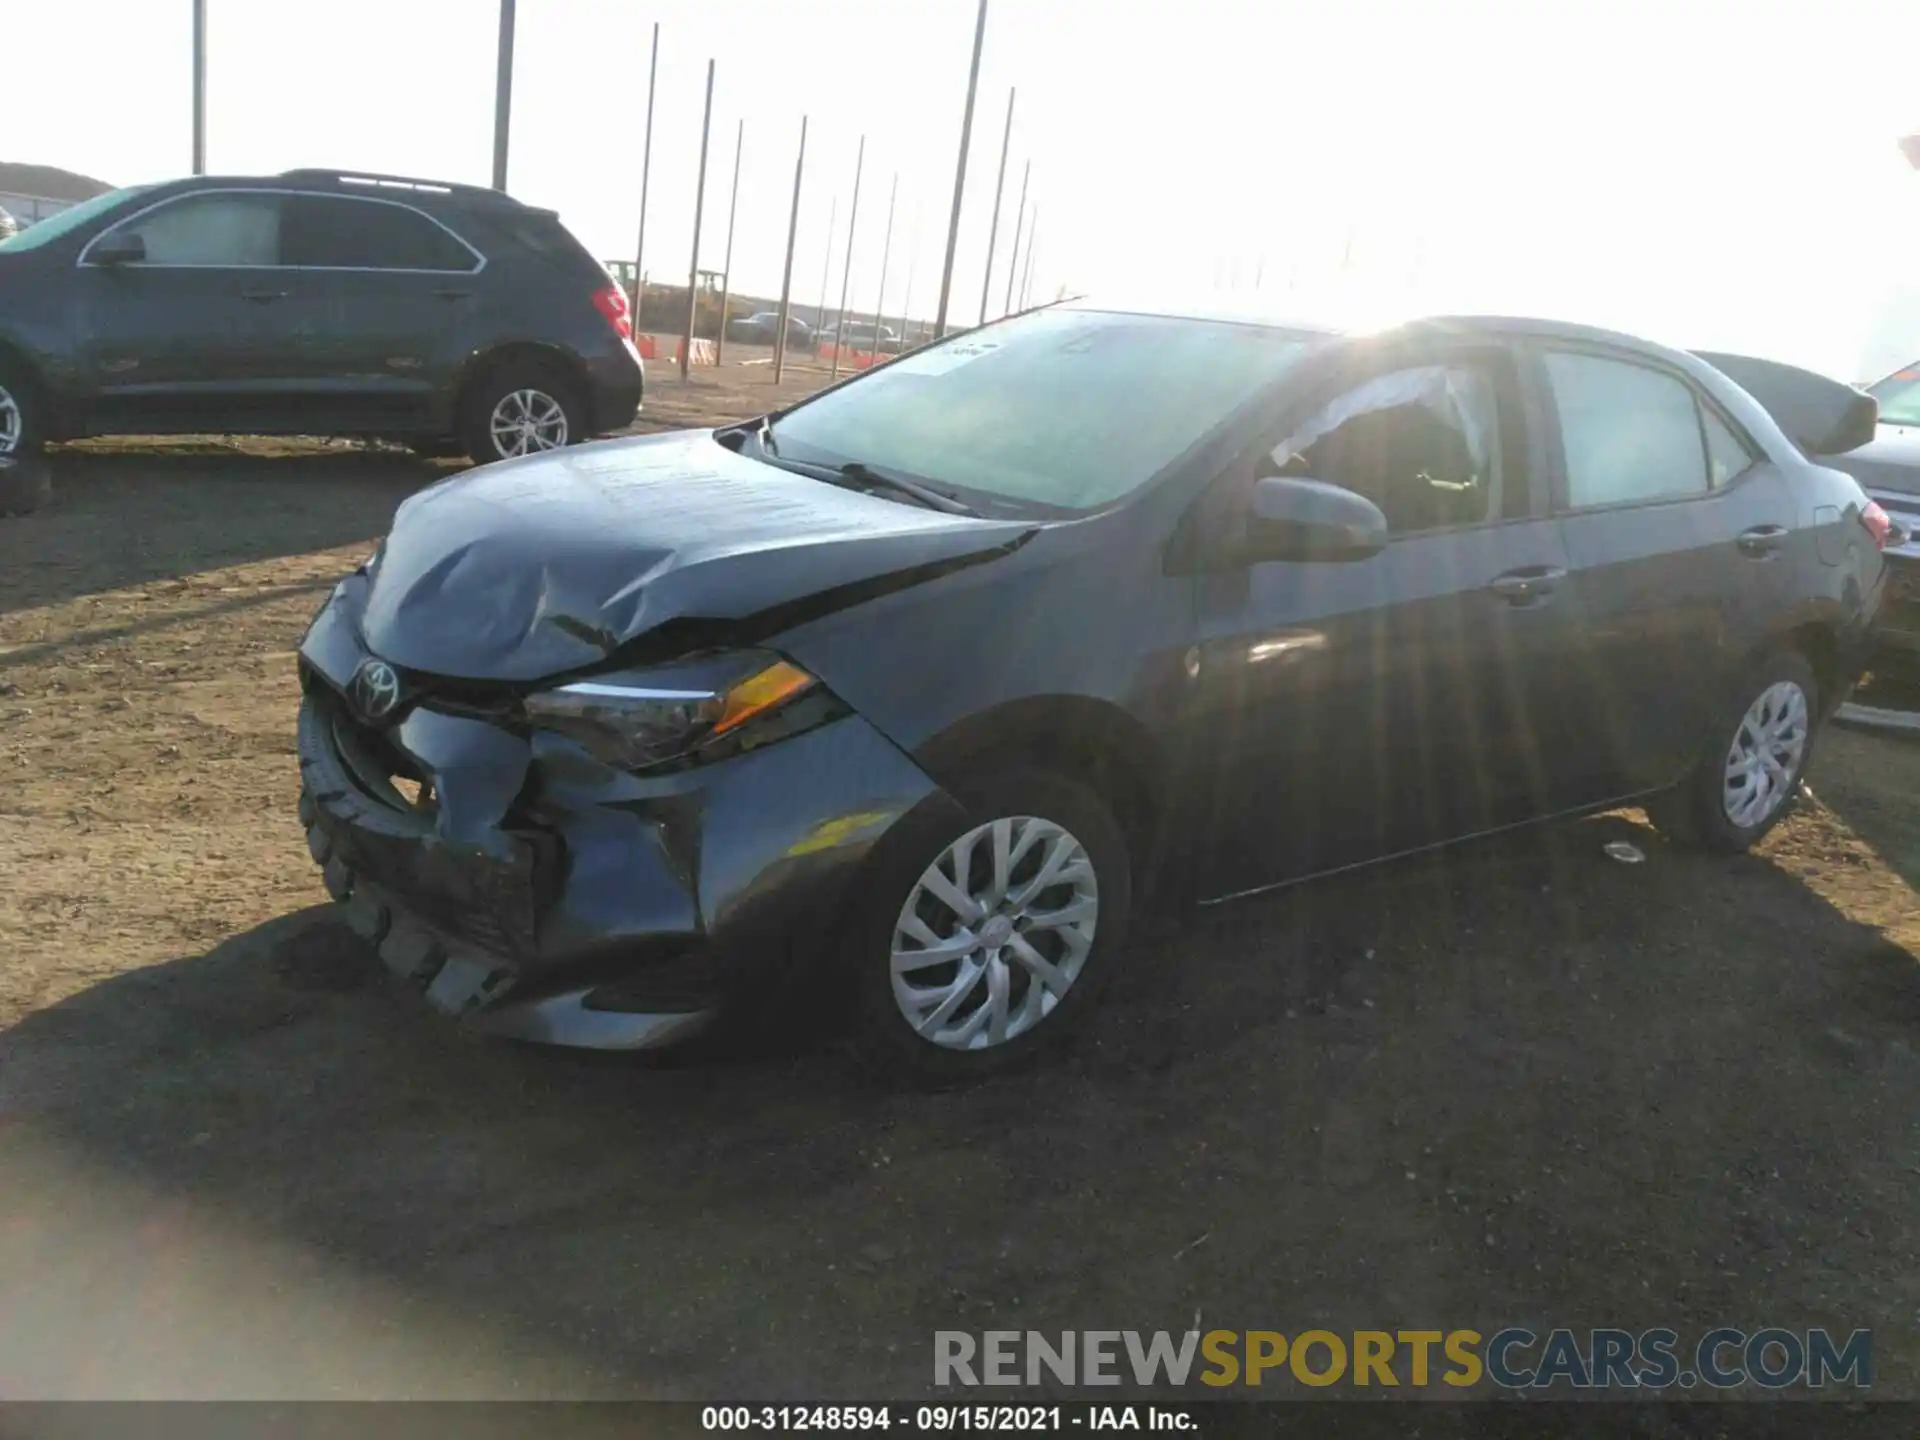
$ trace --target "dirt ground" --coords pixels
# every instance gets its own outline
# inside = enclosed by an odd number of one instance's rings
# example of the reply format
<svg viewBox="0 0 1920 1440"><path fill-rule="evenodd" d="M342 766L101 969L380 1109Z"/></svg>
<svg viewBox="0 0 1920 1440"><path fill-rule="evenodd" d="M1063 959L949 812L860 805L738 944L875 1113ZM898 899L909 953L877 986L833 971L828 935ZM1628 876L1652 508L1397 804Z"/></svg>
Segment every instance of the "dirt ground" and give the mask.
<svg viewBox="0 0 1920 1440"><path fill-rule="evenodd" d="M295 822L293 645L329 583L371 548L398 502L445 467L347 448L179 444L63 453L50 508L0 529L0 1397L83 1395L872 1397L926 1391L935 1329L1673 1327L1688 1338L1715 1324L1874 1329L1878 1394L1920 1398L1920 969L1920 746L1834 730L1811 776L1816 797L1755 856L1720 861L1673 850L1628 811L1243 903L1143 936L1094 1033L1060 1064L955 1096L882 1093L811 1036L759 1052L647 1062L472 1042L416 1008L333 917ZM653 427L766 408L767 370L734 364L685 388L662 376L647 407ZM1636 866L1602 853L1618 837L1646 851Z"/></svg>

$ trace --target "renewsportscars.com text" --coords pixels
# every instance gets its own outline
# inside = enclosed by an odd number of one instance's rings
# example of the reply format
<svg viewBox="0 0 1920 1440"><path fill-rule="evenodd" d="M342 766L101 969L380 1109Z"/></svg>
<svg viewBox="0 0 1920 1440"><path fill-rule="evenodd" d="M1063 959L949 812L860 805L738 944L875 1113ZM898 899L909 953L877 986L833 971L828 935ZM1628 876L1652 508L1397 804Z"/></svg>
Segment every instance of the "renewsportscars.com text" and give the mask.
<svg viewBox="0 0 1920 1440"><path fill-rule="evenodd" d="M1485 1383L1511 1390L1624 1390L1759 1387L1869 1387L1872 1383L1872 1332L1856 1329L1838 1341L1825 1329L1716 1327L1687 1342L1673 1329L1554 1329L1541 1334L1519 1326L1483 1334L1477 1330L1237 1331L1035 1331L935 1332L934 1381L937 1386L1107 1385L1245 1387L1282 1386L1471 1387Z"/></svg>

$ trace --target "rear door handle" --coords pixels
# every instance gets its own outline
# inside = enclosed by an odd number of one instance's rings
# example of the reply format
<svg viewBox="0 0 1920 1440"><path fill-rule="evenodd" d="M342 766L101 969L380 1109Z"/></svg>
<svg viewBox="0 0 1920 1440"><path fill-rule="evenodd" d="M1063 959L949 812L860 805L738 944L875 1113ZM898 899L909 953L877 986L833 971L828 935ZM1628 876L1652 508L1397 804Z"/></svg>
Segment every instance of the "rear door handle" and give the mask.
<svg viewBox="0 0 1920 1440"><path fill-rule="evenodd" d="M1545 566L1534 566L1507 572L1491 581L1488 588L1496 595L1517 607L1545 601L1555 593L1567 574L1565 568Z"/></svg>
<svg viewBox="0 0 1920 1440"><path fill-rule="evenodd" d="M1736 544L1742 554L1752 558L1766 558L1777 553L1783 548L1788 531L1786 527L1774 524L1753 527L1740 533L1736 538Z"/></svg>
<svg viewBox="0 0 1920 1440"><path fill-rule="evenodd" d="M242 292L242 298L251 302L264 304L286 297L287 291L266 291L254 290Z"/></svg>
<svg viewBox="0 0 1920 1440"><path fill-rule="evenodd" d="M450 289L440 289L433 292L436 298L449 301L472 298L475 292L469 290L448 288Z"/></svg>

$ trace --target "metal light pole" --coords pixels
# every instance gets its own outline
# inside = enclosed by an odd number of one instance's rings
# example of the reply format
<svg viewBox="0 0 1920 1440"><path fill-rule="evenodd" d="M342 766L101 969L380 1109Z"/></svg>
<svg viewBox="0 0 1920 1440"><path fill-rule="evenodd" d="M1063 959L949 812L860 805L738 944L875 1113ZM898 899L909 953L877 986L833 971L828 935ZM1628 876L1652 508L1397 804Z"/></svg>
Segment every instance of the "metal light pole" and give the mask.
<svg viewBox="0 0 1920 1440"><path fill-rule="evenodd" d="M864 161L864 134L858 147L847 242L843 268L843 284L836 321L830 379L837 379L849 290L861 177Z"/></svg>
<svg viewBox="0 0 1920 1440"><path fill-rule="evenodd" d="M935 324L935 338L945 333L962 206L973 115L989 0L979 0L968 86L966 95L947 240Z"/></svg>
<svg viewBox="0 0 1920 1440"><path fill-rule="evenodd" d="M898 175L896 171L891 182L888 215L883 243L883 252L878 293L876 299L874 326L874 353L876 361L880 352L880 332L883 315L884 300L897 195Z"/></svg>
<svg viewBox="0 0 1920 1440"><path fill-rule="evenodd" d="M1021 257L1020 244L1026 211L1027 196L1031 170L1030 158L1024 167L1013 241L1009 256L1009 266L1005 299L1003 305L1003 315L1011 311L1016 280L1018 275Z"/></svg>
<svg viewBox="0 0 1920 1440"><path fill-rule="evenodd" d="M1037 240L1037 226L1039 209L1036 203L1030 228L1026 258L1021 287L1020 309L1025 310L1030 306L1033 274L1033 261L1035 244Z"/></svg>
<svg viewBox="0 0 1920 1440"><path fill-rule="evenodd" d="M985 260L981 301L977 324L984 324L991 289L992 269L997 238L997 227L1001 207L1016 93L1015 89L1010 87L1001 154L989 235L989 242Z"/></svg>
<svg viewBox="0 0 1920 1440"><path fill-rule="evenodd" d="M825 330L825 304L830 276L831 246L837 219L837 195L830 199L830 212L826 251L823 257L822 275L814 325L816 331Z"/></svg>
<svg viewBox="0 0 1920 1440"><path fill-rule="evenodd" d="M680 372L684 383L689 377L697 311L699 242L703 216L704 195L715 71L715 60L709 59L696 194L696 204L691 252L688 305L680 358Z"/></svg>
<svg viewBox="0 0 1920 1440"><path fill-rule="evenodd" d="M790 310L792 273L806 149L807 117L803 115L795 173L788 240L783 270L783 275L772 377L776 386L780 384L784 366Z"/></svg>
<svg viewBox="0 0 1920 1440"><path fill-rule="evenodd" d="M911 296L921 232L920 224L916 222L913 233L913 238L909 251L909 258L906 282L901 311L902 319L902 341L903 349L911 346Z"/></svg>
<svg viewBox="0 0 1920 1440"><path fill-rule="evenodd" d="M715 365L719 366L723 357L724 340L727 327L731 282L731 263L744 136L744 118L739 123L730 204L722 284L722 304L715 350Z"/></svg>
<svg viewBox="0 0 1920 1440"><path fill-rule="evenodd" d="M492 179L492 188L503 191L507 188L508 158L516 0L500 0Z"/></svg>
<svg viewBox="0 0 1920 1440"><path fill-rule="evenodd" d="M633 327L637 335L641 328L641 311L645 285L644 244L648 206L648 191L650 175L650 161L660 28L657 21L653 27L646 116L639 223L636 247Z"/></svg>
<svg viewBox="0 0 1920 1440"><path fill-rule="evenodd" d="M206 89L206 0L192 0L192 99L191 146L192 174L205 175Z"/></svg>

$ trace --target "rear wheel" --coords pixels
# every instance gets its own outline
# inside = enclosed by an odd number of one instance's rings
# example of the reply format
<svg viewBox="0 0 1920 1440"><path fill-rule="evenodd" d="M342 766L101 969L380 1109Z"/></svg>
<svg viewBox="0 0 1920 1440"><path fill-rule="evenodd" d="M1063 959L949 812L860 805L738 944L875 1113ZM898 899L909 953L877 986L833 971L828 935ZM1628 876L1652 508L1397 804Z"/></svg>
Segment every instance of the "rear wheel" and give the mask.
<svg viewBox="0 0 1920 1440"><path fill-rule="evenodd" d="M1671 839L1725 853L1744 851L1756 843L1791 810L1811 757L1819 688L1809 663L1795 651L1776 653L1750 671L1718 721L1701 761L1685 781L1647 804L1648 817Z"/></svg>
<svg viewBox="0 0 1920 1440"><path fill-rule="evenodd" d="M1107 805L1081 784L1046 771L1021 769L982 783L964 798L965 813L916 824L889 842L847 936L857 995L859 1047L870 1062L890 1076L925 1084L965 1083L1015 1066L1064 1041L1083 1020L1108 982L1124 943L1131 904L1130 860L1122 833Z"/></svg>
<svg viewBox="0 0 1920 1440"><path fill-rule="evenodd" d="M494 367L470 386L462 407L459 437L463 448L477 465L557 449L587 439L587 416L577 386L554 365L537 361L510 359Z"/></svg>

